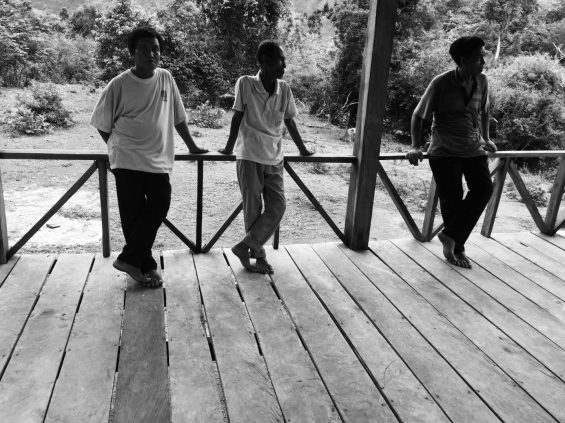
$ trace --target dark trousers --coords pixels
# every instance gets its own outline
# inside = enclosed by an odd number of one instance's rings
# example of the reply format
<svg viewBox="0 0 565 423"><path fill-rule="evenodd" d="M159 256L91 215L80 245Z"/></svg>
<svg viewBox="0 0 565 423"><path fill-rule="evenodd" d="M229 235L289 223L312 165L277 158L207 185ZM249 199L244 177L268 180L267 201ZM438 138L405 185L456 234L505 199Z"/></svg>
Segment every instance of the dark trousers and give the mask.
<svg viewBox="0 0 565 423"><path fill-rule="evenodd" d="M464 245L489 201L493 188L486 155L468 158L446 157L429 157L429 163L437 185L441 211L444 223L444 233L455 240L455 254L464 250ZM467 195L463 198L462 176L466 181L468 190Z"/></svg>
<svg viewBox="0 0 565 423"><path fill-rule="evenodd" d="M152 255L151 251L158 229L164 220L169 209L171 198L171 187L168 174L153 173L124 169L114 169L113 173L115 177L118 203L123 233L126 243L118 259L139 268L144 273L157 268L157 264Z"/></svg>

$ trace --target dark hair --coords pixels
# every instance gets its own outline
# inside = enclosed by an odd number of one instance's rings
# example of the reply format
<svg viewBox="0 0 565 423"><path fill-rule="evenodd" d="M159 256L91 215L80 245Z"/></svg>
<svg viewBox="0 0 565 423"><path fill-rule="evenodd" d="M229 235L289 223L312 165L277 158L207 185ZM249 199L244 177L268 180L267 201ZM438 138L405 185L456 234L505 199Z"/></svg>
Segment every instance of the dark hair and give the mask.
<svg viewBox="0 0 565 423"><path fill-rule="evenodd" d="M461 57L467 57L477 48L485 46L485 42L479 37L475 36L465 36L459 38L452 43L449 49L449 53L458 66L461 64Z"/></svg>
<svg viewBox="0 0 565 423"><path fill-rule="evenodd" d="M256 55L258 65L262 65L262 59L264 55L271 59L278 55L281 48L280 43L274 40L266 40L262 41L258 47Z"/></svg>
<svg viewBox="0 0 565 423"><path fill-rule="evenodd" d="M127 39L127 43L128 49L131 55L133 55L138 41L143 38L155 38L158 40L159 46L162 51L163 47L163 40L161 36L154 28L148 26L144 26L135 28L129 35Z"/></svg>

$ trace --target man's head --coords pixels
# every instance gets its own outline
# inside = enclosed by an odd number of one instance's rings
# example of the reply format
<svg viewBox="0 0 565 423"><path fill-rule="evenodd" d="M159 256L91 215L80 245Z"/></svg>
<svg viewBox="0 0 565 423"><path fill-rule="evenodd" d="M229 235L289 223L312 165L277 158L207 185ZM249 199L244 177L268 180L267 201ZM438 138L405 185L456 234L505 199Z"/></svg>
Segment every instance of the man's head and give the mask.
<svg viewBox="0 0 565 423"><path fill-rule="evenodd" d="M159 64L161 56L161 47L163 43L163 40L159 33L153 28L149 27L138 27L132 31L128 37L127 43L130 54L134 59L136 69L144 73L152 74Z"/></svg>
<svg viewBox="0 0 565 423"><path fill-rule="evenodd" d="M456 39L450 46L449 53L457 65L470 75L479 75L483 70L485 62L484 57L485 53L484 49L485 43L480 37L472 36L467 36Z"/></svg>
<svg viewBox="0 0 565 423"><path fill-rule="evenodd" d="M257 50L256 58L261 70L266 74L272 75L280 80L284 74L286 66L284 53L280 44L276 41L270 40L261 42Z"/></svg>

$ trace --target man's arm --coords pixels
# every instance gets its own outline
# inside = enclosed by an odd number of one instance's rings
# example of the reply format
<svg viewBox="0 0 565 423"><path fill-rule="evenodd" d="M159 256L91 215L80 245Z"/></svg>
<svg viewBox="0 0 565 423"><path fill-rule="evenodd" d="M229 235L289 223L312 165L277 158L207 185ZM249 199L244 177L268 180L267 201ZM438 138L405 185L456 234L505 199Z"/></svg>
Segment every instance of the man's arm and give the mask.
<svg viewBox="0 0 565 423"><path fill-rule="evenodd" d="M202 154L207 152L209 150L198 147L195 143L191 135L186 121L184 121L174 126L176 130L183 140L188 148L190 153L195 154Z"/></svg>
<svg viewBox="0 0 565 423"><path fill-rule="evenodd" d="M104 142L107 144L108 141L110 136L110 133L105 132L98 129L98 131Z"/></svg>
<svg viewBox="0 0 565 423"><path fill-rule="evenodd" d="M422 145L422 141L423 125L424 119L417 115L413 113L411 121L411 139L412 143L410 151L406 155L406 156L411 164L417 166L423 159Z"/></svg>
<svg viewBox="0 0 565 423"><path fill-rule="evenodd" d="M485 144L483 147L485 150L493 153L497 151L497 148L493 141L490 140L489 130L490 114L488 110L481 113L481 130L482 134Z"/></svg>
<svg viewBox="0 0 565 423"><path fill-rule="evenodd" d="M297 147L301 155L308 156L314 154L314 151L308 150L305 145L299 132L295 122L293 118L283 120L288 130L289 134L293 140Z"/></svg>
<svg viewBox="0 0 565 423"><path fill-rule="evenodd" d="M244 116L244 112L235 110L231 122L229 137L227 142L225 148L218 150L220 153L224 154L229 155L233 153L233 149L239 132L240 125Z"/></svg>

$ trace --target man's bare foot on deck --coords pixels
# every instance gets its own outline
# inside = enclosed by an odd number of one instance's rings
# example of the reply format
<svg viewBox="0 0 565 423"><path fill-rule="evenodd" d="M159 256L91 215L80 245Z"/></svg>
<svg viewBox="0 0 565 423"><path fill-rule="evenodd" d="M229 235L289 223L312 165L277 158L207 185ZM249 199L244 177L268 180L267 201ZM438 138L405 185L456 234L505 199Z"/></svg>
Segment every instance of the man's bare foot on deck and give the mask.
<svg viewBox="0 0 565 423"><path fill-rule="evenodd" d="M161 275L157 269L153 269L144 274L151 280L147 283L144 283L143 285L150 288L157 288L162 286L163 284L163 279Z"/></svg>
<svg viewBox="0 0 565 423"><path fill-rule="evenodd" d="M273 268L267 261L265 257L261 258L257 258L256 261L255 266L257 270L256 271L256 272L266 274L273 274L274 272Z"/></svg>
<svg viewBox="0 0 565 423"><path fill-rule="evenodd" d="M118 270L124 272L136 281L144 285L145 285L151 282L151 279L147 276L142 274L140 269L132 265L117 259L113 263L113 267Z"/></svg>
<svg viewBox="0 0 565 423"><path fill-rule="evenodd" d="M250 263L249 252L249 247L242 242L238 243L238 244L231 248L232 253L237 256L244 268L248 271L252 272L256 272L257 268Z"/></svg>
<svg viewBox="0 0 565 423"><path fill-rule="evenodd" d="M438 238L442 244L443 246L443 253L445 257L449 262L453 263L456 259L454 252L455 245L455 241L450 237L442 232L438 232Z"/></svg>
<svg viewBox="0 0 565 423"><path fill-rule="evenodd" d="M453 254L455 255L455 259L457 263L452 263L458 266L464 268L471 268L472 266L469 260L464 251L462 251L458 253Z"/></svg>

